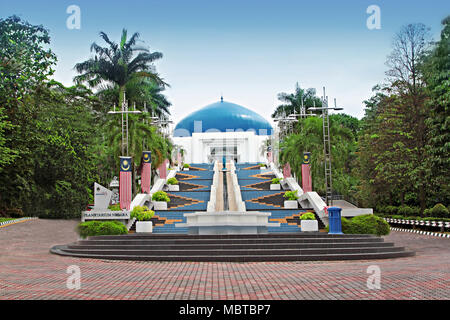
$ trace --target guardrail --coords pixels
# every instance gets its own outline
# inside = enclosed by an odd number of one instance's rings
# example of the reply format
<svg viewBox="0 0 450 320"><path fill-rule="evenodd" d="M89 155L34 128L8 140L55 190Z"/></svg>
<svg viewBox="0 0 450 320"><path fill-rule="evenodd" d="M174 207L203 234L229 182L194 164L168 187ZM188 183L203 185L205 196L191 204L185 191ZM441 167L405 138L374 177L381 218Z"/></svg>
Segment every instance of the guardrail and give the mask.
<svg viewBox="0 0 450 320"><path fill-rule="evenodd" d="M35 217L25 217L23 218L19 218L2 222L0 222L0 228L2 227L6 227L6 226L14 224L31 220L35 220L39 218Z"/></svg>
<svg viewBox="0 0 450 320"><path fill-rule="evenodd" d="M383 218L386 222L391 223L409 225L415 226L436 227L443 229L444 228L450 228L450 222L443 221L439 221L419 220L409 220L399 219L387 218Z"/></svg>

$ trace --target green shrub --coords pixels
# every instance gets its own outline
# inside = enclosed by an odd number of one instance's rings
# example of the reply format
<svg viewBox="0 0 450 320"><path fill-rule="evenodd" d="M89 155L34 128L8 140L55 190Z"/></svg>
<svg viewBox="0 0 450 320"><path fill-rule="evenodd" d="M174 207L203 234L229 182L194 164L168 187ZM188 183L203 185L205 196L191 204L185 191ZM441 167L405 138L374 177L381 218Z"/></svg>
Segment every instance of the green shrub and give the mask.
<svg viewBox="0 0 450 320"><path fill-rule="evenodd" d="M153 217L155 212L151 210L146 206L135 206L131 212L130 214L130 218L135 218L139 221L150 221Z"/></svg>
<svg viewBox="0 0 450 320"><path fill-rule="evenodd" d="M404 219L404 216L400 215L392 215L391 218L394 219Z"/></svg>
<svg viewBox="0 0 450 320"><path fill-rule="evenodd" d="M19 218L24 217L25 214L24 213L22 209L18 208L9 208L5 210L5 216L8 217L15 218Z"/></svg>
<svg viewBox="0 0 450 320"><path fill-rule="evenodd" d="M146 206L135 206L131 212L130 213L130 219L139 217L137 216L148 210L148 207Z"/></svg>
<svg viewBox="0 0 450 320"><path fill-rule="evenodd" d="M355 217L350 220L341 217L342 231L345 234L371 234L380 236L383 235L388 235L390 232L390 227L388 223L381 218L377 216L373 215L364 215ZM329 227L327 226L326 230L328 231Z"/></svg>
<svg viewBox="0 0 450 320"><path fill-rule="evenodd" d="M297 194L297 190L293 191L286 191L284 195L282 196L287 200L297 200L298 198Z"/></svg>
<svg viewBox="0 0 450 320"><path fill-rule="evenodd" d="M80 223L77 227L77 231L81 238L85 238L90 236L107 235L119 235L128 233L126 226L122 223L118 221L89 221Z"/></svg>
<svg viewBox="0 0 450 320"><path fill-rule="evenodd" d="M372 234L380 236L383 235L388 235L390 232L390 228L388 223L383 219L379 217L370 214L368 215L363 215L354 217L351 221L351 225L352 233L357 234Z"/></svg>
<svg viewBox="0 0 450 320"><path fill-rule="evenodd" d="M108 208L109 210L114 211L121 211L120 204L121 203L116 203L118 204L110 205Z"/></svg>
<svg viewBox="0 0 450 320"><path fill-rule="evenodd" d="M398 207L394 206L386 206L385 208L385 212L389 214L397 214L398 212Z"/></svg>
<svg viewBox="0 0 450 320"><path fill-rule="evenodd" d="M143 212L142 214L138 215L137 220L140 221L150 221L153 217L155 213L154 211L150 210Z"/></svg>
<svg viewBox="0 0 450 320"><path fill-rule="evenodd" d="M421 218L422 217L415 216L411 216L409 217L405 217L404 220L420 220Z"/></svg>
<svg viewBox="0 0 450 320"><path fill-rule="evenodd" d="M152 196L152 200L155 201L159 201L170 202L170 198L168 196L166 192L162 191L156 191Z"/></svg>
<svg viewBox="0 0 450 320"><path fill-rule="evenodd" d="M307 213L303 213L300 217L301 220L316 220L315 214L311 212L305 212Z"/></svg>
<svg viewBox="0 0 450 320"><path fill-rule="evenodd" d="M167 180L167 184L172 185L177 185L179 184L178 180L174 177L171 178Z"/></svg>
<svg viewBox="0 0 450 320"><path fill-rule="evenodd" d="M342 232L345 234L351 234L351 223L349 219L342 217L341 218L341 224ZM326 226L326 231L329 232L329 226Z"/></svg>
<svg viewBox="0 0 450 320"><path fill-rule="evenodd" d="M401 206L398 210L398 214L402 215L406 217L406 216L410 216L414 214L414 210L411 207L407 206Z"/></svg>
<svg viewBox="0 0 450 320"><path fill-rule="evenodd" d="M266 167L266 164L262 163L259 163L259 166L262 167Z"/></svg>
<svg viewBox="0 0 450 320"><path fill-rule="evenodd" d="M433 217L437 217L444 218L449 216L449 211L443 204L439 203L432 208L431 213Z"/></svg>
<svg viewBox="0 0 450 320"><path fill-rule="evenodd" d="M432 213L432 209L425 209L423 214L424 214L425 217L430 217Z"/></svg>
<svg viewBox="0 0 450 320"><path fill-rule="evenodd" d="M190 168L190 165L188 164L184 164L183 167L186 168Z"/></svg>
<svg viewBox="0 0 450 320"><path fill-rule="evenodd" d="M273 184L280 184L280 183L282 179L278 178L273 178L271 182Z"/></svg>
<svg viewBox="0 0 450 320"><path fill-rule="evenodd" d="M423 218L422 220L427 221L439 221L450 222L450 218L446 218L430 217L425 217L427 218Z"/></svg>

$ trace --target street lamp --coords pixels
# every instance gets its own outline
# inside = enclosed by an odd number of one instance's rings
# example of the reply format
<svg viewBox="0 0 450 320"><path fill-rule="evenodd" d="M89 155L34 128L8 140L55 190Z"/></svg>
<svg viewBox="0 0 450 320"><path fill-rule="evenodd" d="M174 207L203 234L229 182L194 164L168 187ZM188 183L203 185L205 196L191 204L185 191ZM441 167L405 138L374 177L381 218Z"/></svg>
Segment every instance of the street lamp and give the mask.
<svg viewBox="0 0 450 320"><path fill-rule="evenodd" d="M334 107L328 107L328 98L325 93L325 87L323 87L322 107L316 107L310 108L307 110L318 111L322 111L323 121L323 126L324 148L324 154L325 178L326 194L325 198L327 206L332 206L333 202L332 191L332 184L331 161L331 153L330 138L329 115L328 110L343 110L343 108L336 106L336 99L334 99Z"/></svg>
<svg viewBox="0 0 450 320"><path fill-rule="evenodd" d="M126 148L126 156L128 156L128 114L138 114L142 112L140 111L135 109L135 103L134 106L134 110L129 111L128 108L128 102L126 101L125 94L124 95L124 99L122 104L122 108L119 112L115 110L115 104L113 110L114 111L109 111L108 114L121 114L122 118L121 122L122 128L122 156L124 156L125 154L125 150ZM124 114L125 116L125 122L124 119Z"/></svg>

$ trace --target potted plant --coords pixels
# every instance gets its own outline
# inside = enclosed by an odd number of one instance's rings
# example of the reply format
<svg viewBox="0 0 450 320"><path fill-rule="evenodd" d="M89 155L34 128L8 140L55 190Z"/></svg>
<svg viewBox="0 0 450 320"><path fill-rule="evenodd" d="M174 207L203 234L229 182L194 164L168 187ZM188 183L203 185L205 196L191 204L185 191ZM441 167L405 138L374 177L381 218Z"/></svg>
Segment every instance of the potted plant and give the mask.
<svg viewBox="0 0 450 320"><path fill-rule="evenodd" d="M179 191L179 184L178 180L174 177L171 178L167 180L167 184L169 188L169 191Z"/></svg>
<svg viewBox="0 0 450 320"><path fill-rule="evenodd" d="M136 233L148 233L152 232L152 227L153 227L151 219L152 219L154 215L154 211L148 209L148 207L144 206L136 206L132 211L130 215L131 218L135 218L137 220L136 225Z"/></svg>
<svg viewBox="0 0 450 320"><path fill-rule="evenodd" d="M170 198L168 196L166 192L162 191L156 191L152 196L152 201L154 206L154 210L167 210L167 203L170 202Z"/></svg>
<svg viewBox="0 0 450 320"><path fill-rule="evenodd" d="M293 209L297 209L298 207L298 203L297 199L298 199L297 193L297 189L296 191L288 191L282 196L286 199L284 202L284 207L286 208Z"/></svg>
<svg viewBox="0 0 450 320"><path fill-rule="evenodd" d="M189 171L190 165L188 164L184 164L183 167L184 172L185 171Z"/></svg>
<svg viewBox="0 0 450 320"><path fill-rule="evenodd" d="M261 170L262 170L266 169L266 165L264 163L260 163L259 166Z"/></svg>
<svg viewBox="0 0 450 320"><path fill-rule="evenodd" d="M271 180L270 190L281 190L281 179L279 178L275 178Z"/></svg>
<svg viewBox="0 0 450 320"><path fill-rule="evenodd" d="M314 213L310 212L306 212L300 216L301 224L301 231L310 232L317 232L318 230L318 221L317 221L315 216Z"/></svg>

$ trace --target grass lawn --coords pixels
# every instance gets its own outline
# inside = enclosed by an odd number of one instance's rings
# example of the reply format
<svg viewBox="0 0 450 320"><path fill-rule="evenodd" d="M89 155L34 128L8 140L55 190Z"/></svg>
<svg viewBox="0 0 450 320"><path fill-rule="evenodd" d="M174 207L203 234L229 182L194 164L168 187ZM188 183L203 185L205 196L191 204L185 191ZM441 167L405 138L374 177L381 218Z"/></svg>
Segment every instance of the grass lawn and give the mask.
<svg viewBox="0 0 450 320"><path fill-rule="evenodd" d="M3 222L13 220L16 218L0 218L0 223Z"/></svg>

